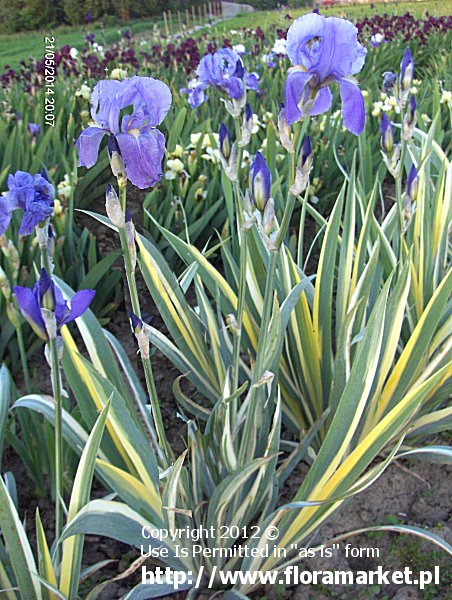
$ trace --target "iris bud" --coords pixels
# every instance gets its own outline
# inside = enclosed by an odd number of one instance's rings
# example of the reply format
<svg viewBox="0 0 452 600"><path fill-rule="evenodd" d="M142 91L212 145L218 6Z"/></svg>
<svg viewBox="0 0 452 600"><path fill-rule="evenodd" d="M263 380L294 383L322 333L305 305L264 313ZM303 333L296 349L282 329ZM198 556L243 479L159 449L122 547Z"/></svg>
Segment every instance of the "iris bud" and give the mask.
<svg viewBox="0 0 452 600"><path fill-rule="evenodd" d="M124 161L123 161L118 143L115 136L112 134L108 136L108 150L110 161L111 169L114 176L126 180L127 178Z"/></svg>
<svg viewBox="0 0 452 600"><path fill-rule="evenodd" d="M246 146L250 141L254 124L253 121L253 113L251 107L247 102L245 109L243 117L242 128L242 137L239 143L239 146L242 147Z"/></svg>
<svg viewBox="0 0 452 600"><path fill-rule="evenodd" d="M410 50L406 48L401 64L400 81L400 85L403 92L408 92L411 87L413 79L414 73L414 62Z"/></svg>
<svg viewBox="0 0 452 600"><path fill-rule="evenodd" d="M106 213L113 225L119 228L123 228L125 225L125 220L124 213L120 204L120 202L115 190L109 183L106 190Z"/></svg>
<svg viewBox="0 0 452 600"><path fill-rule="evenodd" d="M291 129L286 119L286 114L285 107L283 103L281 103L278 118L278 128L281 145L289 152L293 152L293 145L291 137Z"/></svg>
<svg viewBox="0 0 452 600"><path fill-rule="evenodd" d="M412 136L413 130L416 124L417 117L416 116L416 102L415 97L416 96L412 95L409 102L408 107L403 120L403 136L406 141L410 140Z"/></svg>
<svg viewBox="0 0 452 600"><path fill-rule="evenodd" d="M303 141L302 150L299 164L296 169L295 180L290 189L290 193L295 196L300 195L307 187L309 180L309 175L312 168L312 147L310 137L306 136Z"/></svg>
<svg viewBox="0 0 452 600"><path fill-rule="evenodd" d="M0 265L0 289L6 301L9 301L11 297L11 288L7 277L5 272L4 271Z"/></svg>
<svg viewBox="0 0 452 600"><path fill-rule="evenodd" d="M250 169L250 191L252 200L260 212L263 212L270 197L271 187L271 175L267 164L263 156L260 152L257 152L255 159Z"/></svg>
<svg viewBox="0 0 452 600"><path fill-rule="evenodd" d="M132 330L134 332L138 345L140 353L143 359L150 359L150 344L148 335L146 330L146 326L140 318L131 311L129 314Z"/></svg>
<svg viewBox="0 0 452 600"><path fill-rule="evenodd" d="M416 199L418 194L419 186L419 179L418 172L415 166L413 165L408 176L407 183L407 195L413 203Z"/></svg>
<svg viewBox="0 0 452 600"><path fill-rule="evenodd" d="M226 125L222 122L220 126L219 136L220 144L220 151L223 157L227 160L229 159L231 152L231 140L229 131Z"/></svg>
<svg viewBox="0 0 452 600"><path fill-rule="evenodd" d="M381 135L381 148L387 155L391 154L394 144L394 136L393 127L387 115L383 112L381 119L380 127Z"/></svg>
<svg viewBox="0 0 452 600"><path fill-rule="evenodd" d="M219 135L220 155L221 163L228 178L232 181L237 181L237 155L235 147L231 142L231 138L227 126L221 122Z"/></svg>
<svg viewBox="0 0 452 600"><path fill-rule="evenodd" d="M125 219L125 230L127 245L129 250L132 270L134 272L136 268L137 258L135 239L135 229L130 212L126 208Z"/></svg>

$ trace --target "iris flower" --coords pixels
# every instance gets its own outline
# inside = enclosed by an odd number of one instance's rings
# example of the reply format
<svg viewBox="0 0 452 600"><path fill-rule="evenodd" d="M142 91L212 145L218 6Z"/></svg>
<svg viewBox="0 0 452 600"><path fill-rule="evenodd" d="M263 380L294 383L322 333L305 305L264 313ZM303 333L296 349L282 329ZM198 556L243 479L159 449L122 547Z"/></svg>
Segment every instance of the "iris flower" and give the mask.
<svg viewBox="0 0 452 600"><path fill-rule="evenodd" d="M7 182L9 190L6 194L0 197L0 236L4 233L8 227L12 217L12 212L17 209L21 209L24 212L19 230L19 235L28 235L32 233L36 225L43 221L52 214L54 202L54 188L48 180L46 172L43 170L40 174L32 175L26 172L18 171L13 175L9 174Z"/></svg>
<svg viewBox="0 0 452 600"><path fill-rule="evenodd" d="M96 291L87 289L75 293L71 300L70 305L64 300L62 292L53 282L51 278L43 268L40 277L34 287L33 291L28 288L15 285L14 290L19 308L22 314L38 336L43 340L48 341L49 337L43 310L47 310L54 314L57 328L57 332L64 325L71 322L85 313L94 297Z"/></svg>
<svg viewBox="0 0 452 600"><path fill-rule="evenodd" d="M258 75L255 73L246 73L244 67L243 63L239 55L229 48L223 48L212 54L208 54L201 59L196 71L197 79L189 87L188 93L189 95L188 102L193 107L197 107L205 101L206 97L204 93L207 88L212 86L226 93L231 100L238 100L242 97L246 89L254 91L258 91Z"/></svg>
<svg viewBox="0 0 452 600"><path fill-rule="evenodd" d="M105 134L112 136L116 139L128 178L134 185L141 189L153 186L162 177L162 162L165 145L165 139L162 133L155 128L163 121L171 105L171 92L164 82L150 78L135 76L122 81L102 80L96 84L91 97L91 115L95 124L82 132L76 143L79 155L79 166L92 167L97 161L100 142ZM121 111L131 106L134 108L132 114L121 115Z"/></svg>
<svg viewBox="0 0 452 600"><path fill-rule="evenodd" d="M332 102L332 94L329 87L333 82L338 82L342 103L342 113L345 127L356 135L360 134L364 126L365 118L365 107L361 92L352 76L362 69L367 51L357 40L358 29L349 21L334 17L325 17L315 13L311 13L295 20L287 32L287 53L294 66L289 70L285 91L287 123L291 124L307 115L319 115L330 109Z"/></svg>

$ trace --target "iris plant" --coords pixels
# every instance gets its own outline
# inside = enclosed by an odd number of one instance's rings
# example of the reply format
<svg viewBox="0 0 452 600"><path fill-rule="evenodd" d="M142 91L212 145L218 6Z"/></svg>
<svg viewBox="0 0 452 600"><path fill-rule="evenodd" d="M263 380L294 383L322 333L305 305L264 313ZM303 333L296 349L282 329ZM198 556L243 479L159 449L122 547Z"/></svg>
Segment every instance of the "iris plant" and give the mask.
<svg viewBox="0 0 452 600"><path fill-rule="evenodd" d="M133 184L141 189L153 186L162 177L162 161L164 153L165 141L163 134L155 128L163 121L171 105L171 93L167 85L160 81L151 78L135 76L122 81L104 80L97 83L91 97L91 115L95 123L83 131L76 142L79 155L79 166L92 167L97 161L100 142L105 134L110 135L110 147L113 142L124 164L126 176ZM132 107L132 114L121 114L127 107Z"/></svg>
<svg viewBox="0 0 452 600"><path fill-rule="evenodd" d="M0 197L0 236L4 233L9 226L14 210L19 209L24 212L19 230L19 235L30 235L38 224L44 221L52 214L54 202L54 186L48 181L46 172L43 170L40 174L32 175L26 172L18 171L13 175L9 174L7 182L9 190L6 194Z"/></svg>
<svg viewBox="0 0 452 600"><path fill-rule="evenodd" d="M256 91L258 90L258 75L255 73L246 73L242 60L239 55L229 48L222 48L213 54L209 54L203 57L200 62L196 71L197 79L189 86L188 95L189 102L192 107L196 107L203 103L206 99L205 90L212 86L222 91L232 100L238 100L243 97L246 89Z"/></svg>
<svg viewBox="0 0 452 600"><path fill-rule="evenodd" d="M46 324L48 323L48 314L55 316L55 334L58 334L62 326L71 322L85 313L94 298L95 291L87 289L75 293L69 305L64 299L62 292L53 282L46 270L42 268L40 277L32 290L26 287L15 286L14 290L19 308L23 316L41 339L48 341L52 332Z"/></svg>
<svg viewBox="0 0 452 600"><path fill-rule="evenodd" d="M318 115L327 111L332 105L332 94L329 86L334 82L338 82L342 103L342 113L345 127L356 135L360 134L364 126L365 118L365 109L363 97L353 76L362 69L367 51L357 40L358 31L352 23L346 20L334 17L325 17L315 13L311 13L296 20L289 29L287 37L287 53L293 65L287 78L285 93L286 118L289 125L309 115Z"/></svg>

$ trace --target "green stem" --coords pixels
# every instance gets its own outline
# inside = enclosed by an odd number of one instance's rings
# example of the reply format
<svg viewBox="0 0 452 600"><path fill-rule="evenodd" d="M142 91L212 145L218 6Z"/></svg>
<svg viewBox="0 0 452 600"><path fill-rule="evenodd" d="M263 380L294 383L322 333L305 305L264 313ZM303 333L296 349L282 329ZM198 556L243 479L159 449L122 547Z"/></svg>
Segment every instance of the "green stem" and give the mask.
<svg viewBox="0 0 452 600"><path fill-rule="evenodd" d="M18 343L20 357L24 380L25 385L28 392L31 390L31 384L29 372L27 362L26 353L21 326L20 323L16 328L16 332Z"/></svg>
<svg viewBox="0 0 452 600"><path fill-rule="evenodd" d="M160 446L157 450L164 461L166 467L170 465L174 458L171 448L167 440L160 409L150 358L141 356L142 365L144 370L147 389L150 399L153 418ZM135 273L124 227L118 229L125 264L126 276L132 309L136 316L141 319L141 309L136 282ZM152 440L153 437L153 428L150 422L146 411L139 404L138 408L147 430ZM121 195L121 207L125 213L127 192L126 184L118 181ZM160 449L163 449L164 458L161 456Z"/></svg>
<svg viewBox="0 0 452 600"><path fill-rule="evenodd" d="M237 314L237 331L234 337L233 344L233 354L232 363L233 367L232 390L233 394L238 389L239 383L240 359L241 340L242 338L243 320L246 286L246 280L248 236L248 230L243 230L240 257L240 275L238 291Z"/></svg>
<svg viewBox="0 0 452 600"><path fill-rule="evenodd" d="M62 528L63 480L63 461L62 420L62 402L61 387L60 366L58 354L57 338L51 338L48 343L50 351L51 372L51 376L55 407L55 538L56 542L55 551L55 564L58 565L60 561L61 551L61 547L58 541L61 535Z"/></svg>
<svg viewBox="0 0 452 600"><path fill-rule="evenodd" d="M289 227L295 205L296 197L288 191L286 204L285 204L283 216L276 240L275 245L277 249L280 249L283 243ZM293 144L294 151L290 155L290 171L289 190L295 179L296 169L296 159L300 151L300 145L307 129L309 121L309 117L306 117L304 121L300 123L294 135Z"/></svg>

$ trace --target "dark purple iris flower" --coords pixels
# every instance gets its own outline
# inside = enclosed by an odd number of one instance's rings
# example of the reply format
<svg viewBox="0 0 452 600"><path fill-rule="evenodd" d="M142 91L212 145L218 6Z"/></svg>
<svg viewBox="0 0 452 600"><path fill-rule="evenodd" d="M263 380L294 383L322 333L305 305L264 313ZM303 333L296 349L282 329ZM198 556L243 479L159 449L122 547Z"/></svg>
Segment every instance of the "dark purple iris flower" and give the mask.
<svg viewBox="0 0 452 600"><path fill-rule="evenodd" d="M48 180L44 169L41 174L32 175L22 171L18 171L13 175L9 174L7 182L9 190L6 194L0 197L0 236L4 233L8 227L12 217L12 212L17 209L21 209L24 212L19 230L19 235L30 235L33 231L36 225L43 221L52 214L54 202L54 187Z"/></svg>
<svg viewBox="0 0 452 600"><path fill-rule="evenodd" d="M128 179L136 186L141 189L150 187L160 180L162 173L162 162L165 145L165 139L162 133L155 128L163 121L171 105L171 93L167 85L160 81L151 78L135 76L122 81L106 80L98 82L93 91L91 99L91 115L96 124L83 131L76 142L79 155L79 166L90 168L96 163L102 137L106 134L115 137ZM133 114L120 117L121 110L133 105Z"/></svg>
<svg viewBox="0 0 452 600"><path fill-rule="evenodd" d="M357 41L358 29L349 21L334 17L327 17L312 13L297 19L288 30L287 39L287 53L294 66L289 70L285 91L287 123L291 124L307 115L318 115L327 111L332 105L332 96L329 86L334 82L338 83L342 101L342 113L345 127L356 135L360 134L364 126L365 118L365 106L361 92L352 76L360 71L364 64L367 50Z"/></svg>
<svg viewBox="0 0 452 600"><path fill-rule="evenodd" d="M230 99L236 100L241 99L246 89L254 91L258 91L258 75L255 73L246 73L242 60L231 48L223 48L212 54L208 54L202 58L196 70L197 78L189 88L189 104L193 107L197 107L205 101L206 97L204 92L208 87L212 86L226 93Z"/></svg>
<svg viewBox="0 0 452 600"><path fill-rule="evenodd" d="M85 313L94 298L95 291L87 289L75 293L71 300L69 305L64 299L61 291L53 282L51 278L43 268L40 277L32 291L28 288L15 285L14 290L19 308L22 314L38 336L46 342L49 338L45 323L46 323L43 313L43 309L54 313L58 332L62 326L71 322Z"/></svg>

